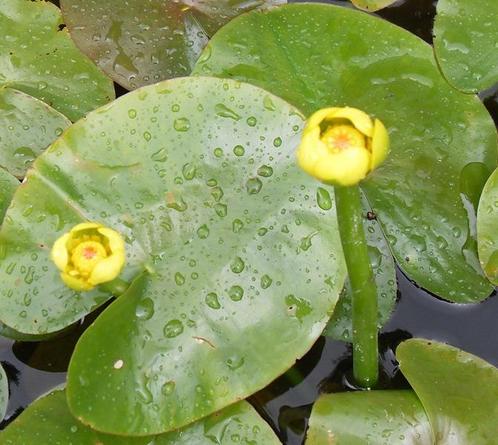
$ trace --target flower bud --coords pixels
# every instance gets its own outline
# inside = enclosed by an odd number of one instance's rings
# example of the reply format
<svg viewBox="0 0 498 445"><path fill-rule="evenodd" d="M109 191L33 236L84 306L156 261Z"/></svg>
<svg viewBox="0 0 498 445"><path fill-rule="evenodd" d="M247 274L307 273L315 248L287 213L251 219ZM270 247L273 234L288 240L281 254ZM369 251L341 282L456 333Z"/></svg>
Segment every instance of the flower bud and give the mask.
<svg viewBox="0 0 498 445"><path fill-rule="evenodd" d="M303 170L323 182L332 185L349 186L357 184L379 165L383 162L389 151L389 137L386 129L382 122L377 119L373 120L364 112L355 108L346 107L342 108L327 108L319 110L309 118L303 132L302 139L297 151L297 157L298 163Z"/></svg>

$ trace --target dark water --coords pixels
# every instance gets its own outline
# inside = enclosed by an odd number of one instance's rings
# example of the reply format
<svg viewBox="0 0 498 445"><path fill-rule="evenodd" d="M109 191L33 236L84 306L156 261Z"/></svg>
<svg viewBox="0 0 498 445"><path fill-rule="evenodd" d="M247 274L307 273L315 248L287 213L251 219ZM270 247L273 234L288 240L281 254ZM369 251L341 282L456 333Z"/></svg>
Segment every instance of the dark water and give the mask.
<svg viewBox="0 0 498 445"><path fill-rule="evenodd" d="M402 273L398 271L399 301L391 319L381 332L380 345L383 371L380 386L387 388L404 388L409 386L398 370L394 352L400 342L411 337L423 337L445 342L470 352L498 366L498 298L495 294L484 302L476 305L456 305L439 300L411 283ZM302 444L312 404L322 391L342 391L351 389L350 378L352 367L351 347L347 344L321 337L306 356L289 372L252 397L250 401L275 430L285 445L298 445ZM6 419L1 426L5 425L12 420L35 398L65 381L65 372L74 346L85 325L81 325L59 339L41 343L16 343L0 337L0 359L8 374L10 385L10 400ZM398 2L377 14L385 19L405 28L431 43L436 0L407 0ZM480 95L498 125L498 86ZM323 1L350 7L349 2L344 0ZM117 86L118 96L126 92Z"/></svg>

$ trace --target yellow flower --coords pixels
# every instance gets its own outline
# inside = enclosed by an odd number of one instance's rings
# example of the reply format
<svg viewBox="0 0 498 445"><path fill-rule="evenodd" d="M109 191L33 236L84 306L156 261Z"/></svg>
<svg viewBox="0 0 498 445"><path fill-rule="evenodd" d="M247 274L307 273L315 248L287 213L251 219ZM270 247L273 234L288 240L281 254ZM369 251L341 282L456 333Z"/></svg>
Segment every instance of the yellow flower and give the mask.
<svg viewBox="0 0 498 445"><path fill-rule="evenodd" d="M373 170L385 160L389 150L389 138L386 128L379 119L372 120L369 115L360 110L348 107L343 108L327 108L319 110L310 117L305 127L300 145L297 152L297 160L303 170L323 182L333 185L347 186L354 185L363 179Z"/></svg>
<svg viewBox="0 0 498 445"><path fill-rule="evenodd" d="M51 258L61 273L61 278L68 287L78 291L88 291L100 284L111 281L119 275L125 263L125 242L119 233L98 223L87 222L79 224L74 227L55 242L51 252Z"/></svg>

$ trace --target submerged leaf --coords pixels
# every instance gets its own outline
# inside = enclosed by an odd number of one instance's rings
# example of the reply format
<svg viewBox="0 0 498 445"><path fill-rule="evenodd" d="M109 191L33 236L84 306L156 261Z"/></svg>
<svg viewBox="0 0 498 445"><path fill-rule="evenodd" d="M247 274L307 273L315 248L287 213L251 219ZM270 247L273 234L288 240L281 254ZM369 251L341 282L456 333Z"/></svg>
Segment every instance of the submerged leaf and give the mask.
<svg viewBox="0 0 498 445"><path fill-rule="evenodd" d="M309 115L318 109L330 106L350 106L359 108L381 119L387 125L393 147L388 158L361 186L377 215L397 262L409 277L428 290L450 301L465 303L483 300L491 293L492 287L483 275L477 257L475 229L475 209L457 185L475 183L467 177L476 174L481 177L483 169L489 173L496 167L497 138L494 123L479 98L462 94L450 87L442 77L434 60L432 48L417 37L385 21L361 12L331 5L309 4L295 4L280 7L266 13L252 12L235 19L217 33L201 55L194 73L239 79L256 84L289 101ZM481 164L482 168L466 168L474 164Z"/></svg>

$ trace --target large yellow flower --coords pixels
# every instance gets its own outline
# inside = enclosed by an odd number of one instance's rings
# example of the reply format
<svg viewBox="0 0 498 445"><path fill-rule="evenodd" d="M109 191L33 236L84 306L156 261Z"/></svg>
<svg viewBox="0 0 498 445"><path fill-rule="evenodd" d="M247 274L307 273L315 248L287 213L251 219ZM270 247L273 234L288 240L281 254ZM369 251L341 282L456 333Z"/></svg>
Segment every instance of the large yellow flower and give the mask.
<svg viewBox="0 0 498 445"><path fill-rule="evenodd" d="M379 119L372 120L369 115L360 110L348 107L343 108L327 108L319 110L310 117L305 127L300 145L297 152L298 162L302 169L321 181L332 185L349 186L354 185L363 179L373 170L385 160L389 150L389 138L386 128Z"/></svg>
<svg viewBox="0 0 498 445"><path fill-rule="evenodd" d="M51 252L51 258L61 272L61 278L68 287L78 291L88 291L100 284L111 281L119 275L125 263L125 242L119 233L98 223L87 222L79 224L74 227L55 242Z"/></svg>

